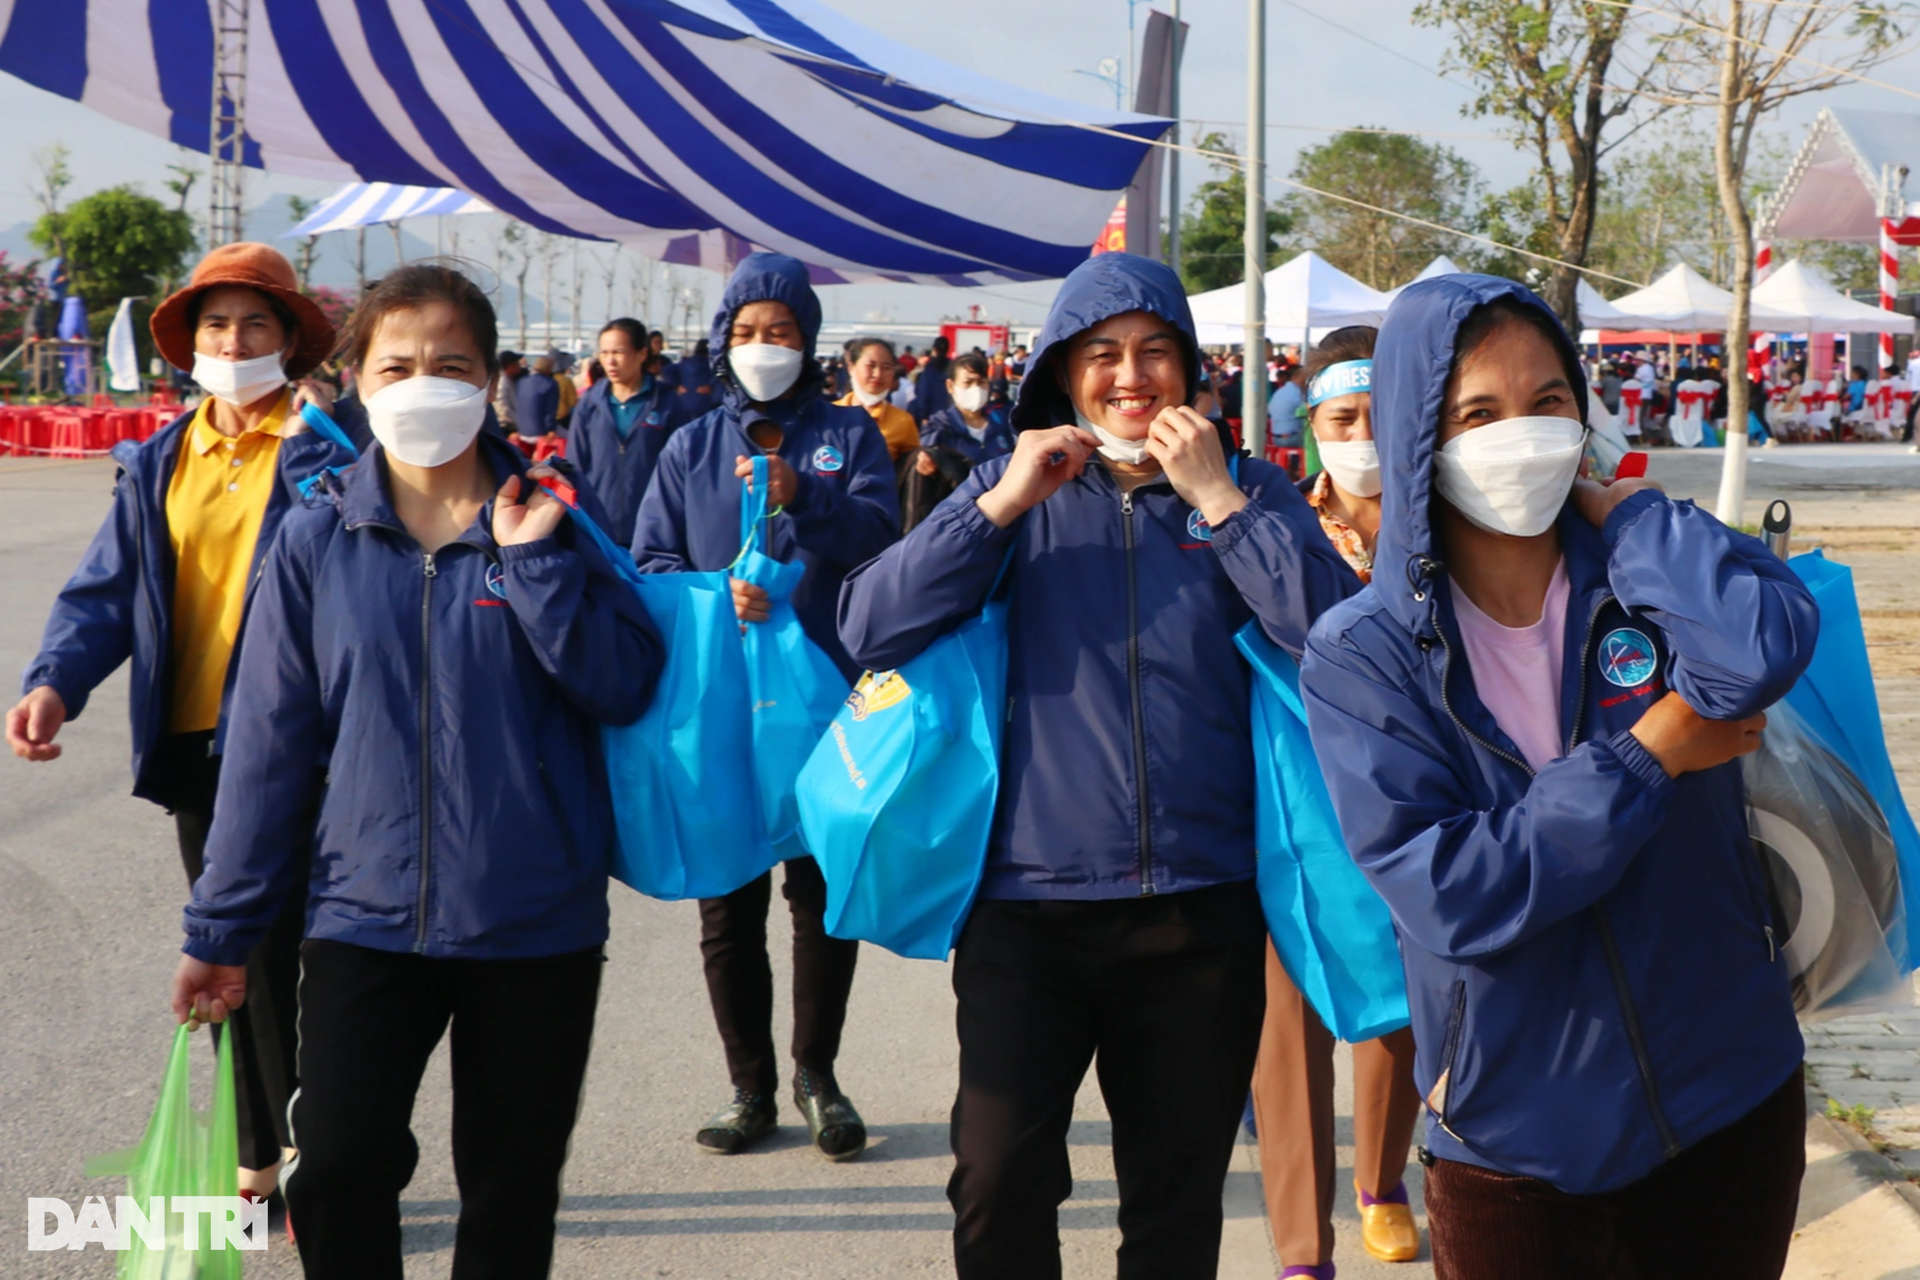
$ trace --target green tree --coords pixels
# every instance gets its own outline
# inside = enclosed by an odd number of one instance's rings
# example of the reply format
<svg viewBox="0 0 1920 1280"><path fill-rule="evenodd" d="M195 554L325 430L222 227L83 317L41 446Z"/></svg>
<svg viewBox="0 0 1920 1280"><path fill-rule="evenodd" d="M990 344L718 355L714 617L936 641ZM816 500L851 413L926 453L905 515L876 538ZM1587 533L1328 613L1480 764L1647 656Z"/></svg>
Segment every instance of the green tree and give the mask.
<svg viewBox="0 0 1920 1280"><path fill-rule="evenodd" d="M1393 215L1408 215L1447 227L1466 227L1481 183L1472 164L1447 147L1402 134L1350 130L1301 152L1290 174L1294 181L1374 208L1309 193L1292 194L1283 202L1292 226L1292 241L1378 290L1406 282L1438 254L1459 251L1459 238Z"/></svg>
<svg viewBox="0 0 1920 1280"><path fill-rule="evenodd" d="M1540 214L1552 234L1552 256L1575 265L1550 269L1543 295L1567 324L1575 324L1576 267L1585 265L1600 198L1603 162L1610 151L1664 108L1647 97L1667 48L1661 41L1639 40L1631 6L1570 0L1425 0L1413 11L1416 23L1452 29L1454 44L1446 65L1469 76L1480 95L1463 110L1468 115L1506 119L1511 137L1533 162Z"/></svg>
<svg viewBox="0 0 1920 1280"><path fill-rule="evenodd" d="M1222 175L1196 187L1182 216L1181 276L1189 293L1204 292L1243 280L1246 189L1244 167L1221 162L1214 166ZM1267 232L1266 263L1268 270L1281 261L1280 239L1291 228L1286 212L1268 204L1266 211ZM1224 134L1212 133L1198 143L1203 150L1235 155Z"/></svg>
<svg viewBox="0 0 1920 1280"><path fill-rule="evenodd" d="M152 295L166 279L179 275L195 243L190 217L125 184L94 192L58 212L45 213L29 232L29 239L44 251L58 251L63 244L69 257L68 269L76 289L94 305L116 304L121 297Z"/></svg>

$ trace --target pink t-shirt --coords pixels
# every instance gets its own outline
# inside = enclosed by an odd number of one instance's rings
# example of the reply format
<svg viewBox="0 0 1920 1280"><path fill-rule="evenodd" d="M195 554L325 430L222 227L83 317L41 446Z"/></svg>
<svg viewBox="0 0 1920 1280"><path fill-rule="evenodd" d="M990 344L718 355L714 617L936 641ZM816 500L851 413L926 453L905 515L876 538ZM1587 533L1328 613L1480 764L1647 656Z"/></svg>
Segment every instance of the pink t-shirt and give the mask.
<svg viewBox="0 0 1920 1280"><path fill-rule="evenodd" d="M1560 707L1566 614L1570 590L1563 559L1551 577L1540 619L1530 627L1509 628L1491 619L1453 583L1453 602L1475 688L1497 725L1520 749L1525 760L1536 771L1564 754Z"/></svg>

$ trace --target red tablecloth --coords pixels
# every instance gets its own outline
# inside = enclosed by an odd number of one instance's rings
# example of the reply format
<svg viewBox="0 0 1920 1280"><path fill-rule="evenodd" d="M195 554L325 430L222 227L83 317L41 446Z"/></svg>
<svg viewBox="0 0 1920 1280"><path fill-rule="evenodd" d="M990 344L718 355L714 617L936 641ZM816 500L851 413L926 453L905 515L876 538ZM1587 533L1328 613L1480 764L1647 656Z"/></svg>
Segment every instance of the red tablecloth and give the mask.
<svg viewBox="0 0 1920 1280"><path fill-rule="evenodd" d="M73 458L106 456L120 440L145 440L184 411L180 405L147 405L131 408L96 408L72 406L26 406L0 405L0 454Z"/></svg>

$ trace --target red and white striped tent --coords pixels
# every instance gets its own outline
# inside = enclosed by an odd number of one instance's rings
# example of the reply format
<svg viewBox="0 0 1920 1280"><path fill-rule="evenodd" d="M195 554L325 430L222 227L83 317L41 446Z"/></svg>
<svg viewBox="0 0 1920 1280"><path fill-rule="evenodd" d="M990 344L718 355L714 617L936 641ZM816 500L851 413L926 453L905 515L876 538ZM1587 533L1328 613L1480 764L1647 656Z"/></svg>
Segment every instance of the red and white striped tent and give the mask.
<svg viewBox="0 0 1920 1280"><path fill-rule="evenodd" d="M1908 192L1908 174L1920 170L1920 114L1823 109L1783 181L1757 219L1759 274L1763 279L1771 270L1771 243L1775 238L1877 243L1880 248L1880 309L1893 310L1897 290L1898 255L1903 246L1920 246L1920 189ZM1892 334L1881 335L1881 364L1892 365L1894 354Z"/></svg>

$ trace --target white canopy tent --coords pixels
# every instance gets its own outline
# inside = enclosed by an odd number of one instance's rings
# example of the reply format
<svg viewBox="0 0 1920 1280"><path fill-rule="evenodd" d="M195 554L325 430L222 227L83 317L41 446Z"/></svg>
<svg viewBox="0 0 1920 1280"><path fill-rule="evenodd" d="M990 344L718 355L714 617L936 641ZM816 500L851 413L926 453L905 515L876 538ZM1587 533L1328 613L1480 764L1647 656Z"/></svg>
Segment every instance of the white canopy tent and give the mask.
<svg viewBox="0 0 1920 1280"><path fill-rule="evenodd" d="M1712 284L1683 262L1672 268L1648 286L1613 300L1610 305L1619 314L1605 326L1619 330L1644 329L1677 332L1725 331L1732 306L1732 293Z"/></svg>
<svg viewBox="0 0 1920 1280"><path fill-rule="evenodd" d="M1369 288L1308 250L1264 275L1266 332L1269 342L1300 342L1352 324L1380 325L1391 302L1391 294ZM1245 340L1245 284L1240 283L1192 296L1189 300L1200 341L1206 345L1236 345Z"/></svg>
<svg viewBox="0 0 1920 1280"><path fill-rule="evenodd" d="M1580 320L1583 330L1608 330L1619 331L1630 326L1625 323L1629 318L1616 304L1606 299L1590 282L1583 278L1577 282L1576 297Z"/></svg>
<svg viewBox="0 0 1920 1280"><path fill-rule="evenodd" d="M1751 304L1755 330L1785 333L1913 333L1915 317L1883 310L1854 300L1841 293L1813 269L1797 259L1777 269L1769 279L1755 287Z"/></svg>

